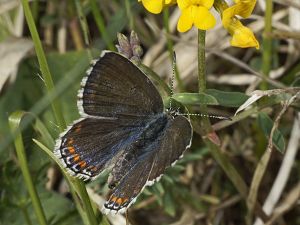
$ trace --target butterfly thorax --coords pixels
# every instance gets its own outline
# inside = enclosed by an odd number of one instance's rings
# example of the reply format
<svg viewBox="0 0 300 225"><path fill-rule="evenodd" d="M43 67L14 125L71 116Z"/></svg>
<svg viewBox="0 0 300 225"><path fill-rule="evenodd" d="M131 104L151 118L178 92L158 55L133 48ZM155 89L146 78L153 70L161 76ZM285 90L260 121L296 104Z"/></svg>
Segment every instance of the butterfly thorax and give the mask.
<svg viewBox="0 0 300 225"><path fill-rule="evenodd" d="M166 127L168 122L168 118L167 114L163 113L161 113L154 116L150 117L143 131L140 133L138 138L136 142L135 143L135 147L141 146L142 147L151 145L152 142L162 136L162 132L164 132L165 128Z"/></svg>

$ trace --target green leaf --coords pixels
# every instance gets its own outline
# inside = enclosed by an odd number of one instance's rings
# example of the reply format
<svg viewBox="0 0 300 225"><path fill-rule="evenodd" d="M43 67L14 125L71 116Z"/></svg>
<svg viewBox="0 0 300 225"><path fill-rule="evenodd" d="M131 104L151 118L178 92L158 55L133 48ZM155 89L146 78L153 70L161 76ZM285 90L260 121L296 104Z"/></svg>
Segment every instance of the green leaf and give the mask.
<svg viewBox="0 0 300 225"><path fill-rule="evenodd" d="M226 92L218 90L212 89L208 89L207 88L206 93L182 93L174 94L173 98L177 101L185 105L219 105L227 107L238 107L244 103L248 98L248 96L243 93L239 92Z"/></svg>
<svg viewBox="0 0 300 225"><path fill-rule="evenodd" d="M165 212L171 216L174 217L176 213L175 203L172 196L170 192L166 192L164 196L163 197L163 203Z"/></svg>
<svg viewBox="0 0 300 225"><path fill-rule="evenodd" d="M158 191L160 194L161 195L162 195L166 192L165 191L161 182L156 182L154 186L155 186L155 187Z"/></svg>
<svg viewBox="0 0 300 225"><path fill-rule="evenodd" d="M174 99L184 105L217 105L219 104L216 98L210 95L202 93L177 93L179 94L174 94L173 99Z"/></svg>
<svg viewBox="0 0 300 225"><path fill-rule="evenodd" d="M243 93L239 92L227 92L214 89L207 89L206 92L209 96L212 96L217 100L218 104L219 105L227 107L238 107L244 103L249 97Z"/></svg>
<svg viewBox="0 0 300 225"><path fill-rule="evenodd" d="M164 174L163 178L162 176L163 180L172 185L174 184L174 180L169 176L166 174Z"/></svg>
<svg viewBox="0 0 300 225"><path fill-rule="evenodd" d="M183 158L179 160L180 165L181 164L183 164L193 161L195 161L203 159L204 156L208 154L209 154L209 150L207 148L203 147L201 148L199 148L193 151L191 151L185 154Z"/></svg>
<svg viewBox="0 0 300 225"><path fill-rule="evenodd" d="M265 113L259 113L258 116L258 123L260 127L268 140L269 136L270 138L270 134L273 126L273 122L271 118ZM273 143L277 150L283 153L285 149L285 143L284 138L280 131L277 129L276 128L272 139Z"/></svg>

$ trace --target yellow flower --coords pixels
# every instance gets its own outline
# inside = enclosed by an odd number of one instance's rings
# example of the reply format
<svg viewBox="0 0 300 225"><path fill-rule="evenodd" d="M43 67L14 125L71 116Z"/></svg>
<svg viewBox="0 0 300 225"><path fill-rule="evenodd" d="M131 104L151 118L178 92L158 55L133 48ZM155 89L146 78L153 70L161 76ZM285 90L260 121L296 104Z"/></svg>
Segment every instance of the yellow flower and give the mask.
<svg viewBox="0 0 300 225"><path fill-rule="evenodd" d="M177 27L178 31L183 32L185 32L189 30L194 24L198 29L205 30L212 28L215 25L216 21L212 14L208 11L212 6L214 2L214 0L177 0L178 6L179 7L181 11L181 15L178 22Z"/></svg>
<svg viewBox="0 0 300 225"><path fill-rule="evenodd" d="M178 6L181 11L181 14L177 26L177 30L181 32L185 32L192 28L193 25L202 30L207 30L211 28L215 25L216 21L213 15L209 11L212 6L221 14L222 18L222 22L225 29L232 35L231 44L232 46L245 48L250 47L254 47L259 48L259 43L256 39L252 31L248 28L243 25L236 16L240 16L246 18L250 16L255 6L257 0L234 0L235 4L233 6L229 7L225 0L156 0L137 0L143 4L143 5L149 12L157 14L161 12L163 8L177 3Z"/></svg>
<svg viewBox="0 0 300 225"><path fill-rule="evenodd" d="M224 27L226 28L230 22L231 18L232 18L236 15L238 15L244 18L248 18L251 14L255 6L256 2L256 0L235 0L235 2L236 4L230 7L229 7L223 11L222 20Z"/></svg>
<svg viewBox="0 0 300 225"><path fill-rule="evenodd" d="M235 0L235 5L229 7L225 1L221 0L216 0L214 6L218 10L222 16L222 22L225 29L232 35L231 44L232 46L245 48L250 47L254 47L259 49L259 43L256 39L253 33L250 29L246 27L237 19L236 15L246 18L250 16L253 10L257 0Z"/></svg>
<svg viewBox="0 0 300 225"><path fill-rule="evenodd" d="M159 14L162 10L165 7L176 3L176 0L137 0L140 2L142 1L143 6L150 12L155 14Z"/></svg>
<svg viewBox="0 0 300 225"><path fill-rule="evenodd" d="M232 46L239 47L243 48L254 47L257 49L259 49L259 43L256 39L252 31L248 28L244 26L243 25L236 17L232 18L226 29L228 30L228 31L232 36L230 43Z"/></svg>

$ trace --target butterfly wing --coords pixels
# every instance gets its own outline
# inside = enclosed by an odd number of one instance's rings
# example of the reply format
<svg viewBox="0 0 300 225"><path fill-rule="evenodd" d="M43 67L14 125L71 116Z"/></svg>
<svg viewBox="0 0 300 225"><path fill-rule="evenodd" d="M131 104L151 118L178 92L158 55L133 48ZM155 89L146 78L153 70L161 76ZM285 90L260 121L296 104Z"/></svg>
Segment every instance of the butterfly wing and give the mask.
<svg viewBox="0 0 300 225"><path fill-rule="evenodd" d="M143 129L144 121L135 120L135 121L119 119L105 119L85 118L77 121L66 130L57 141L54 153L59 157L66 168L67 168L71 175L75 175L86 180L95 178L105 169L111 165L119 157L120 152L124 151L126 145L132 142L136 138L138 137L139 132Z"/></svg>
<svg viewBox="0 0 300 225"><path fill-rule="evenodd" d="M124 163L115 164L112 173L112 177L110 182L116 185L113 189L111 194L104 207L106 210L123 211L133 203L145 186L152 185L155 181L159 179L167 167L171 166L174 162L180 158L185 150L190 147L192 136L192 128L190 123L184 116L178 116L175 118L169 118L165 127L161 135L157 137L153 134L153 138L149 137L152 141L150 145L146 145L137 151L133 148L131 150L124 153L128 155L131 152L135 152L132 157L126 159L126 157L119 157Z"/></svg>
<svg viewBox="0 0 300 225"><path fill-rule="evenodd" d="M82 80L82 88L79 92L78 96L79 98L78 105L80 112L83 116L110 117L119 117L124 116L128 117L133 116L139 116L152 115L163 112L163 105L162 98L153 84L143 72L129 60L123 56L117 53L105 51L103 55L99 60L95 62L93 67L87 72L88 76Z"/></svg>
<svg viewBox="0 0 300 225"><path fill-rule="evenodd" d="M138 159L131 169L129 169L120 182L117 187L113 189L111 194L109 198L104 205L103 209L104 213L108 213L110 211L120 212L124 212L130 205L134 203L136 198L140 193L146 185L148 177L151 171L152 167L152 163L155 156L154 152L149 152Z"/></svg>
<svg viewBox="0 0 300 225"><path fill-rule="evenodd" d="M184 151L190 144L192 133L192 129L188 120L181 116L174 118L163 113L163 102L158 92L150 80L128 59L116 53L106 52L88 72L88 77L83 80L82 89L79 93L78 107L83 118L77 121L72 125L61 135L56 144L55 153L62 161L70 173L84 179L94 179L105 169L112 167L111 182L112 193L105 205L106 209L117 211L123 210L130 205L146 185L154 182L164 172L165 168L169 166L182 155ZM155 123L157 118L163 118L162 122Z"/></svg>
<svg viewBox="0 0 300 225"><path fill-rule="evenodd" d="M157 154L153 164L153 168L150 175L148 180L152 182L159 179L164 172L166 168L170 166L183 156L184 151L191 146L192 136L192 127L188 119L182 116L178 116L169 121L168 125L161 140L161 144L157 150Z"/></svg>

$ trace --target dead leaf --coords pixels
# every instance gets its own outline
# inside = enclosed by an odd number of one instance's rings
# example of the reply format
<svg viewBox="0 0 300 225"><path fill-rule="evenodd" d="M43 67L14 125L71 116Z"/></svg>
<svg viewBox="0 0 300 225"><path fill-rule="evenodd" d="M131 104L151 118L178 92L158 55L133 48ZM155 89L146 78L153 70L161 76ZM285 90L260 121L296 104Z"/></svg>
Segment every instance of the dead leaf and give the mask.
<svg viewBox="0 0 300 225"><path fill-rule="evenodd" d="M14 81L17 73L18 65L20 62L33 47L33 44L31 40L25 39L20 39L10 38L0 43L0 91L1 93L3 87L6 82L10 83Z"/></svg>

